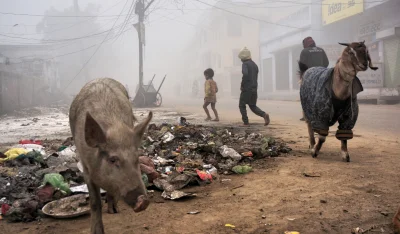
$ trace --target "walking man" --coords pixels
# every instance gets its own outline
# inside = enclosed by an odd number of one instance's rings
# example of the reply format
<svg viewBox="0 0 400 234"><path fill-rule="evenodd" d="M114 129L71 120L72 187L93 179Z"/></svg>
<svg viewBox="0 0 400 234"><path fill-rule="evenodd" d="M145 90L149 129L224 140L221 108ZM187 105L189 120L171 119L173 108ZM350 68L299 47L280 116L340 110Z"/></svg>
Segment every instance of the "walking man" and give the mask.
<svg viewBox="0 0 400 234"><path fill-rule="evenodd" d="M238 56L241 60L243 64L242 65L242 73L243 75L241 85L241 93L239 103L239 107L244 125L248 125L249 123L247 114L246 105L248 105L252 112L259 116L263 118L265 122L266 127L270 122L269 115L256 106L258 95L257 97L258 79L258 74L259 70L257 65L251 58L251 53L246 47L242 50L241 50Z"/></svg>
<svg viewBox="0 0 400 234"><path fill-rule="evenodd" d="M304 49L302 51L300 55L300 59L299 63L301 67L302 66L306 67L306 69L313 67L328 67L329 63L328 57L323 49L319 47L317 47L315 41L311 38L313 37L306 37L303 41L303 45ZM304 117L299 120L304 121Z"/></svg>

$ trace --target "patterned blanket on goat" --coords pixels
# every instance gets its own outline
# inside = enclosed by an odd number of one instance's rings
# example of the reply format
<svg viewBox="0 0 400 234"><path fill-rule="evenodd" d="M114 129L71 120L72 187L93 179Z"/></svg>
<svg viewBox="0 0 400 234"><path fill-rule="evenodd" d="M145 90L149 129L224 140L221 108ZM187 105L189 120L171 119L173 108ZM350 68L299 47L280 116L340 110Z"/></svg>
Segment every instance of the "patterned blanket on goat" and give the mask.
<svg viewBox="0 0 400 234"><path fill-rule="evenodd" d="M317 132L319 131L328 132L330 126L334 125L338 120L339 124L339 130L352 130L358 118L358 111L357 94L363 90L362 84L356 76L352 83L353 92L351 97L344 101L336 99L332 89L333 74L334 68L314 67L309 69L304 73L300 89L300 98L305 117L311 124L313 130Z"/></svg>

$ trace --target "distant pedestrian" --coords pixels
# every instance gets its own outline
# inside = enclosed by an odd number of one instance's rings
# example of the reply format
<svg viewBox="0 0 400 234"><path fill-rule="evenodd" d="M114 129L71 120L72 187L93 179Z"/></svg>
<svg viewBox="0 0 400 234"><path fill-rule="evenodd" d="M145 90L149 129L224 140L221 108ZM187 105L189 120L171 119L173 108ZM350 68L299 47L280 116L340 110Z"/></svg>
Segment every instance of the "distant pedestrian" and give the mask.
<svg viewBox="0 0 400 234"><path fill-rule="evenodd" d="M316 44L312 37L306 37L303 41L303 49L300 55L299 65L306 68L305 69L305 70L312 67L328 67L329 63L328 57L327 56L325 52L322 48L316 46ZM304 117L299 120L304 121ZM300 80L300 84L301 86L301 82Z"/></svg>
<svg viewBox="0 0 400 234"><path fill-rule="evenodd" d="M239 103L239 107L244 125L248 125L249 123L247 114L246 105L248 105L253 113L263 118L266 126L270 123L269 115L256 106L258 97L257 93L258 85L258 74L259 70L257 65L251 58L251 53L246 47L242 50L241 50L238 56L242 62L242 74L241 91Z"/></svg>
<svg viewBox="0 0 400 234"><path fill-rule="evenodd" d="M216 118L212 121L219 121L219 117L217 111L215 107L216 103L216 94L218 91L217 83L213 80L214 75L214 71L210 68L209 68L204 71L204 76L206 80L205 83L205 95L203 108L207 116L206 121L210 121L211 117L208 109L208 105L210 105L210 104Z"/></svg>

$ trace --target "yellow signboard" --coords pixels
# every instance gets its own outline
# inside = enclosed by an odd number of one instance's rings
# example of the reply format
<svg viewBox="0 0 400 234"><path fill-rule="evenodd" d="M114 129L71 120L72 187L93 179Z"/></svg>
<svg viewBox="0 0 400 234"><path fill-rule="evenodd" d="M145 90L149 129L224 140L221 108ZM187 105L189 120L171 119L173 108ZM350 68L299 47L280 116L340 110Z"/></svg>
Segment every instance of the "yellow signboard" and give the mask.
<svg viewBox="0 0 400 234"><path fill-rule="evenodd" d="M322 3L322 20L323 25L331 24L332 23L343 19L363 12L364 8L364 0L323 0Z"/></svg>

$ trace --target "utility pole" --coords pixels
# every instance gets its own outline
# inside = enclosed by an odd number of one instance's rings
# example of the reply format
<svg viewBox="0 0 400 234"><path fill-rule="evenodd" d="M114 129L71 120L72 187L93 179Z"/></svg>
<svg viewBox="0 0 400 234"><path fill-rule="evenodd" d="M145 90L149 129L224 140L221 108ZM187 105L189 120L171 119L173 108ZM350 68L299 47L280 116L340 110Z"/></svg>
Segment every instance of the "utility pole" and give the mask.
<svg viewBox="0 0 400 234"><path fill-rule="evenodd" d="M143 47L145 44L145 28L144 26L145 12L154 1L155 0L151 0L145 7L145 4L144 0L138 0L135 7L135 12L138 16L139 21L138 23L134 25L138 32L139 48L139 87L138 91L139 93L142 89L143 85Z"/></svg>

